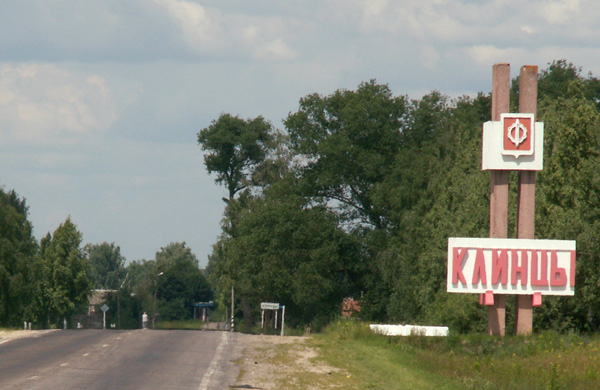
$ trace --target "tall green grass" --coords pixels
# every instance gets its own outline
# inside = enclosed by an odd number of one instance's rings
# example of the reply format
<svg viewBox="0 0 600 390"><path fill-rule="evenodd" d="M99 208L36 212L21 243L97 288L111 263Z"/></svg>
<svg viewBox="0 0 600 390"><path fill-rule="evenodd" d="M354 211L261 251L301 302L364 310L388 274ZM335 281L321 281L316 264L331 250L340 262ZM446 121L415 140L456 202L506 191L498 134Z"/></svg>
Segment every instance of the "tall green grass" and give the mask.
<svg viewBox="0 0 600 390"><path fill-rule="evenodd" d="M447 337L437 338L415 336L407 337L391 337L372 334L366 324L353 321L339 321L330 325L315 340L329 364L339 364L364 377L366 388L379 389L387 388L396 389L456 388L469 389L600 389L600 336L564 335L548 332L526 337L509 336L502 338L478 334L465 336L451 334Z"/></svg>

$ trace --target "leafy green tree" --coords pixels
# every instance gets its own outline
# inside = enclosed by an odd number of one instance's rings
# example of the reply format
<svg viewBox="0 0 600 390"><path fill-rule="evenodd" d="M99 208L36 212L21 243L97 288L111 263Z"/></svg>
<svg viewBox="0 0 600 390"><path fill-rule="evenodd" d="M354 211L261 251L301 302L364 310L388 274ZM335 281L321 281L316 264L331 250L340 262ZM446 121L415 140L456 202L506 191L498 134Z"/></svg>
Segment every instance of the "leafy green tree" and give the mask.
<svg viewBox="0 0 600 390"><path fill-rule="evenodd" d="M576 79L570 82L562 97L556 98L548 97L542 100L540 107L541 116L545 124L544 170L539 173L536 195L536 236L553 239L577 239L577 254L576 291L575 298L549 298L544 300L542 308L536 311L534 325L538 327L551 327L558 330L582 330L595 331L600 327L600 278L597 271L600 267L600 249L597 238L600 234L600 123L600 117L594 101L587 98L586 91L586 80Z"/></svg>
<svg viewBox="0 0 600 390"><path fill-rule="evenodd" d="M49 322L53 319L58 319L73 313L81 306L86 306L91 291L90 266L80 247L82 236L69 217L52 234L48 233L41 241L36 278L38 283L37 288L37 298L35 304L35 310L40 316L40 320L45 319Z"/></svg>
<svg viewBox="0 0 600 390"><path fill-rule="evenodd" d="M243 210L237 236L221 242L217 252L219 259L218 267L219 277L225 284L220 290L226 295L233 282L238 296L254 309L243 314L258 316L258 309L261 301L275 301L286 305L286 320L295 325L310 324L317 326L339 314L342 298L357 292L354 285L359 269L357 248L351 236L338 227L338 217L322 206L308 206L304 198L289 191L289 183L280 183L268 192L276 192L277 196L255 199L249 208ZM288 190L282 190L281 186L288 186Z"/></svg>
<svg viewBox="0 0 600 390"><path fill-rule="evenodd" d="M481 94L474 98L463 97L451 102L435 91L418 101L413 101L411 115L407 118L411 125L391 173L385 180L382 188L386 189L384 200L389 208L393 227L389 232L391 237L384 248L378 252L375 271L379 275L376 280L388 288L369 288L365 296L379 307L375 318L406 322L440 323L439 319L431 316L440 312L428 310L432 304L442 308L446 303L436 301L447 298L445 291L447 238L453 236L486 236L489 228L489 175L481 171L481 123L490 117L490 98ZM383 297L371 297L379 290L388 294Z"/></svg>
<svg viewBox="0 0 600 390"><path fill-rule="evenodd" d="M32 233L32 226L27 218L28 210L25 199L21 199L14 190L6 192L0 186L0 325L8 326L20 324L25 318L25 308L29 305L33 292L31 286L32 281L31 268L37 248L37 244Z"/></svg>
<svg viewBox="0 0 600 390"><path fill-rule="evenodd" d="M245 120L239 117L228 114L222 114L219 118L198 133L198 142L206 153L204 157L205 165L209 173L217 173L216 182L226 185L228 192L227 202L232 200L236 194L252 185L254 172L258 169L265 160L270 150L274 135L272 125L262 117Z"/></svg>
<svg viewBox="0 0 600 390"><path fill-rule="evenodd" d="M580 88L583 98L593 103L596 107L596 109L600 109L600 79L594 76L590 73L586 78L581 75L582 69L564 59L552 61L547 68L541 70L538 79L538 99L540 102L559 98L566 98L569 94L569 86L572 82L576 81L580 84ZM513 81L511 88L511 99L512 113L517 111L519 91L519 77L516 77Z"/></svg>
<svg viewBox="0 0 600 390"><path fill-rule="evenodd" d="M93 283L93 287L97 289L110 289L117 290L120 286L120 282L124 277L124 265L125 259L120 253L120 247L112 243L104 243L98 244L85 244L84 251L90 263L91 268L90 277Z"/></svg>
<svg viewBox="0 0 600 390"><path fill-rule="evenodd" d="M102 289L111 290L109 295L114 298L114 304L108 306L113 308L113 312L116 312L116 326L121 329L121 319L122 307L121 302L124 297L128 301L127 291L125 291L125 296L123 296L122 286L122 282L126 275L124 267L125 258L120 253L120 247L112 243L105 242L100 244L86 244L84 248L84 252L90 263L90 278L92 281L92 286L96 289Z"/></svg>
<svg viewBox="0 0 600 390"><path fill-rule="evenodd" d="M193 313L192 304L201 301L208 301L212 299L212 292L208 283L198 266L198 260L188 247L183 243L171 243L156 253L157 288L158 310L162 319L166 320L191 318Z"/></svg>
<svg viewBox="0 0 600 390"><path fill-rule="evenodd" d="M359 220L377 228L385 228L387 224L385 209L378 207L374 199L378 184L388 175L398 152L402 141L402 134L405 129L408 104L406 98L393 96L388 86L378 84L372 79L369 83L361 83L356 91L339 90L329 96L324 97L317 94L313 94L301 99L299 111L289 115L285 121L285 125L290 137L292 151L301 158L302 164L299 168L300 174L310 191L310 195L337 201L349 220Z"/></svg>
<svg viewBox="0 0 600 390"><path fill-rule="evenodd" d="M131 261L126 268L126 280L124 284L124 291L129 291L134 298L135 308L134 312L125 313L125 317L130 316L135 319L135 327L141 327L141 315L145 312L151 315L154 313L154 299L156 290L158 274L155 261L142 259Z"/></svg>

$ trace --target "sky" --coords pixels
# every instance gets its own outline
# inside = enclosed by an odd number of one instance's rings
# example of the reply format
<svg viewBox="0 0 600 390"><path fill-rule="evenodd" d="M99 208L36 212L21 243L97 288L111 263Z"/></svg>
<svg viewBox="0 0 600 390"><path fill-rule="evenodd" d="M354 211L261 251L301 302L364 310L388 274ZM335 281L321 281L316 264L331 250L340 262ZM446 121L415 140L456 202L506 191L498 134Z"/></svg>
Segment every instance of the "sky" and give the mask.
<svg viewBox="0 0 600 390"><path fill-rule="evenodd" d="M185 242L204 267L219 235L226 191L205 169L196 134L225 112L248 119L262 115L280 130L285 116L297 111L299 99L314 92L327 96L338 89L355 89L361 82L373 79L389 85L393 93L418 99L435 89L451 97L490 92L492 67L496 63L510 63L513 78L522 65L537 65L543 70L554 60L565 59L582 68L583 74L600 75L600 9L594 0L250 0L19 0L0 3L0 186L14 190L28 202L30 219L38 239L53 231L69 217L83 235L83 243L114 242L128 261L155 258L155 253L172 242Z"/></svg>

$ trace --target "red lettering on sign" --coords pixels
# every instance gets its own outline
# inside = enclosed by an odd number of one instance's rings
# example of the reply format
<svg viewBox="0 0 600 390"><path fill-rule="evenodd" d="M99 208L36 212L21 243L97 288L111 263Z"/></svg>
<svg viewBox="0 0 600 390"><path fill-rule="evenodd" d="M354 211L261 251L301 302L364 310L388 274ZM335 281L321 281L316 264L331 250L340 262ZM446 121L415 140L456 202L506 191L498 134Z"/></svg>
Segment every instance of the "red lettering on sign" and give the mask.
<svg viewBox="0 0 600 390"><path fill-rule="evenodd" d="M511 252L511 284L516 286L517 282L517 274L520 279L522 287L526 285L527 281L528 272L527 271L528 259L526 250L521 250L521 263L519 266L518 255L517 250L513 249Z"/></svg>
<svg viewBox="0 0 600 390"><path fill-rule="evenodd" d="M549 284L548 280L547 251L542 249L540 258L541 270L538 274L538 266L537 251L533 250L531 258L531 286L548 286Z"/></svg>
<svg viewBox="0 0 600 390"><path fill-rule="evenodd" d="M459 251L459 248L454 247L453 250L453 264L452 279L452 283L457 284L459 279L463 284L466 284L466 280L462 272L462 263L467 252L467 248L463 248L462 252Z"/></svg>
<svg viewBox="0 0 600 390"><path fill-rule="evenodd" d="M564 268L558 267L558 259L556 250L551 250L551 275L550 286L562 286L566 285L566 272Z"/></svg>
<svg viewBox="0 0 600 390"><path fill-rule="evenodd" d="M487 284L487 279L484 254L482 248L477 248L476 256L473 274L472 280L472 284L477 284L480 279L482 284Z"/></svg>
<svg viewBox="0 0 600 390"><path fill-rule="evenodd" d="M492 278L491 280L492 284L499 284L499 278L502 285L507 285L508 281L508 254L506 248L499 251L492 249Z"/></svg>

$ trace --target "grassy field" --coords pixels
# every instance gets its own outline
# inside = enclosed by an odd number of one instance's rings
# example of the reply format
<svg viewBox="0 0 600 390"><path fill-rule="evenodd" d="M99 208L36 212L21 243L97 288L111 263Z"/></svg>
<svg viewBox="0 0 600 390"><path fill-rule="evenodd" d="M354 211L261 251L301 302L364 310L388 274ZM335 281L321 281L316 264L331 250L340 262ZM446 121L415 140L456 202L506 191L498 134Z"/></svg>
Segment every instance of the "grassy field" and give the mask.
<svg viewBox="0 0 600 390"><path fill-rule="evenodd" d="M505 337L501 339L485 335L456 336L452 335L446 338L407 337L389 337L373 335L366 325L350 321L342 321L332 325L323 333L312 338L310 343L319 350L319 359L348 373L342 387L350 389L539 389L600 389L600 336L561 335L546 333L524 337Z"/></svg>

